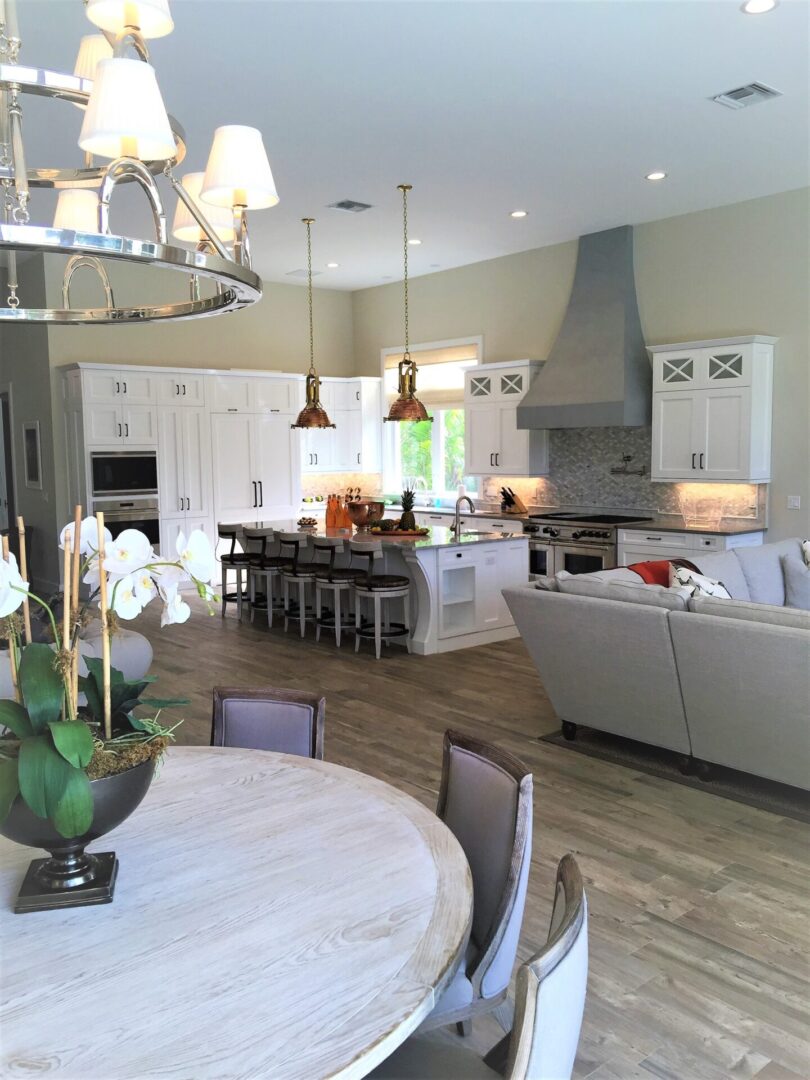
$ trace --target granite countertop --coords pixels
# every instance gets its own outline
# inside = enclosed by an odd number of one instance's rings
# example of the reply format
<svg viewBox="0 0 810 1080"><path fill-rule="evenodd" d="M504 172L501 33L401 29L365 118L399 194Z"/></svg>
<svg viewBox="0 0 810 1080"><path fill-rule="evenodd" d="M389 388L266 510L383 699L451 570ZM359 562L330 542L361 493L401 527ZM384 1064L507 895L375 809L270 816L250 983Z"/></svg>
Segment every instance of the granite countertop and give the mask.
<svg viewBox="0 0 810 1080"><path fill-rule="evenodd" d="M626 524L620 528L634 531L677 532L684 532L715 535L740 535L754 532L767 531L767 527L764 523L754 520L748 521L742 520L722 521L718 526L688 526L683 519L674 515L653 516L647 521Z"/></svg>
<svg viewBox="0 0 810 1080"><path fill-rule="evenodd" d="M303 530L314 539L328 537L338 537L347 540L370 541L379 543L384 547L426 549L464 546L483 543L498 543L511 540L528 541L529 536L520 529L513 533L487 532L483 534L471 531L456 537L449 527L439 526L429 528L425 536L406 536L398 537L389 533L356 532L319 526L313 529ZM301 531L293 520L287 519L277 519L255 522L242 523L252 528L272 528L285 531Z"/></svg>

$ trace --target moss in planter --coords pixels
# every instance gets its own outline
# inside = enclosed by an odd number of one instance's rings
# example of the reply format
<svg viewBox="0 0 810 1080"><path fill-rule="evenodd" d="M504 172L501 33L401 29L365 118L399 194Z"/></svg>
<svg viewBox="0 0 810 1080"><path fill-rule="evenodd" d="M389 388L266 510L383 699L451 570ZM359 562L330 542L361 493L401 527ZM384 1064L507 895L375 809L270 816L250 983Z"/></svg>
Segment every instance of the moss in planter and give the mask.
<svg viewBox="0 0 810 1080"><path fill-rule="evenodd" d="M117 774L133 768L150 759L158 759L163 753L168 745L169 739L158 737L148 742L135 742L111 749L97 745L93 756L85 771L90 781Z"/></svg>

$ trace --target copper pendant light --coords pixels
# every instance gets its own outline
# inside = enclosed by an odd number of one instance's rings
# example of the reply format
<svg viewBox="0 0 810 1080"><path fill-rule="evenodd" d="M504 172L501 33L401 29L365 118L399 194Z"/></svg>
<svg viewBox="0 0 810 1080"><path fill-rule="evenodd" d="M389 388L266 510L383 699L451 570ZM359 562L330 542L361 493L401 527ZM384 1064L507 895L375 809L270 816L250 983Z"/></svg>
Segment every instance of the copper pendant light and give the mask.
<svg viewBox="0 0 810 1080"><path fill-rule="evenodd" d="M319 396L320 380L315 369L314 360L313 301L311 246L311 229L314 219L305 218L301 221L306 225L307 235L308 304L309 318L310 366L306 379L306 403L291 428L335 428L335 424L331 422L326 411L321 404Z"/></svg>
<svg viewBox="0 0 810 1080"><path fill-rule="evenodd" d="M403 201L404 271L404 302L405 348L402 359L398 365L398 398L390 405L389 413L383 420L399 422L406 421L414 422L427 421L432 422L433 418L429 416L424 405L416 396L416 374L418 370L409 350L408 267L408 239L407 194L413 187L409 184L399 184L398 189L402 191Z"/></svg>

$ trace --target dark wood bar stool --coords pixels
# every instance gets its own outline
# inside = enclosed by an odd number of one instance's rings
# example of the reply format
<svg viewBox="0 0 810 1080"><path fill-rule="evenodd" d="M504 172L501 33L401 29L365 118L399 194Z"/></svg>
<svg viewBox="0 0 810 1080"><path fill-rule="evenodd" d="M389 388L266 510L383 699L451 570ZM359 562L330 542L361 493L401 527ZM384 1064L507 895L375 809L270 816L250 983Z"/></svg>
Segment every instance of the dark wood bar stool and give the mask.
<svg viewBox="0 0 810 1080"><path fill-rule="evenodd" d="M279 542L281 556L290 556L290 568L282 571L284 623L285 633L290 619L298 619L301 637L305 636L306 622L314 620L314 610L312 604L307 603L307 587L311 595L317 569L316 565L311 562L307 563L300 560L302 549L306 547L310 535L304 532L280 532L275 533ZM295 590L296 596L291 598L290 589Z"/></svg>
<svg viewBox="0 0 810 1080"><path fill-rule="evenodd" d="M378 542L372 541L350 541L350 548L353 557L367 560L367 569L356 579L354 587L355 609L355 652L359 651L361 638L374 639L376 658L380 659L382 641L403 640L409 654L411 650L410 635L410 579L404 575L374 574L374 563L382 558L383 554ZM402 600L402 622L391 622L389 606L391 601ZM362 618L361 601L372 606L373 619Z"/></svg>
<svg viewBox="0 0 810 1080"><path fill-rule="evenodd" d="M275 536L275 531L272 527L258 526L243 526L243 533L247 544L253 547L249 552L249 601L251 622L254 622L256 611L266 610L268 627L272 628L274 610L281 610L281 598L276 599L274 595L274 582L280 579L282 572L292 568L292 560L281 555L268 554L268 548ZM263 593L257 593L257 583L263 586Z"/></svg>
<svg viewBox="0 0 810 1080"><path fill-rule="evenodd" d="M345 540L337 537L319 537L314 542L314 558L317 564L315 582L315 611L316 641L320 640L321 629L334 630L336 646L340 646L342 631L354 629L353 610L353 593L355 582L366 573L362 569L335 566L336 557L345 551ZM324 594L331 594L331 609L324 610L323 604ZM345 597L346 603L345 610L342 602Z"/></svg>
<svg viewBox="0 0 810 1080"><path fill-rule="evenodd" d="M239 538L240 527L235 524L225 524L219 523L217 528L218 540L230 544L229 550L219 556L221 567L221 616L225 616L227 603L236 603L238 618L242 618L243 601L248 579L249 553L236 550L237 542ZM235 590L229 591L228 583L228 572L233 572L235 576Z"/></svg>

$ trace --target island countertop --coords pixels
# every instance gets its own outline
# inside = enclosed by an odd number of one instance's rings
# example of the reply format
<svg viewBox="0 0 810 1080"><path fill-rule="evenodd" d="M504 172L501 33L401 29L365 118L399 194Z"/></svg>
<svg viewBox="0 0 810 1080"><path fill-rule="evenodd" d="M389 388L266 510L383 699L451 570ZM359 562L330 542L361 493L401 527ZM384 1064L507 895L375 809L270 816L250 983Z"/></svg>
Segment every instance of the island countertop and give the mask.
<svg viewBox="0 0 810 1080"><path fill-rule="evenodd" d="M330 528L319 526L312 529L300 529L292 519L276 519L256 522L242 522L243 527L254 528L269 528L285 531L304 533L314 540L318 538L338 538L350 540L379 542L383 547L400 548L412 548L420 550L462 546L486 543L499 543L518 540L528 542L529 536L521 531L505 533L499 531L485 532L470 531L461 533L458 538L449 527L441 526L429 527L426 534L422 536L400 536L390 533L373 533L369 531L358 532L354 530Z"/></svg>

